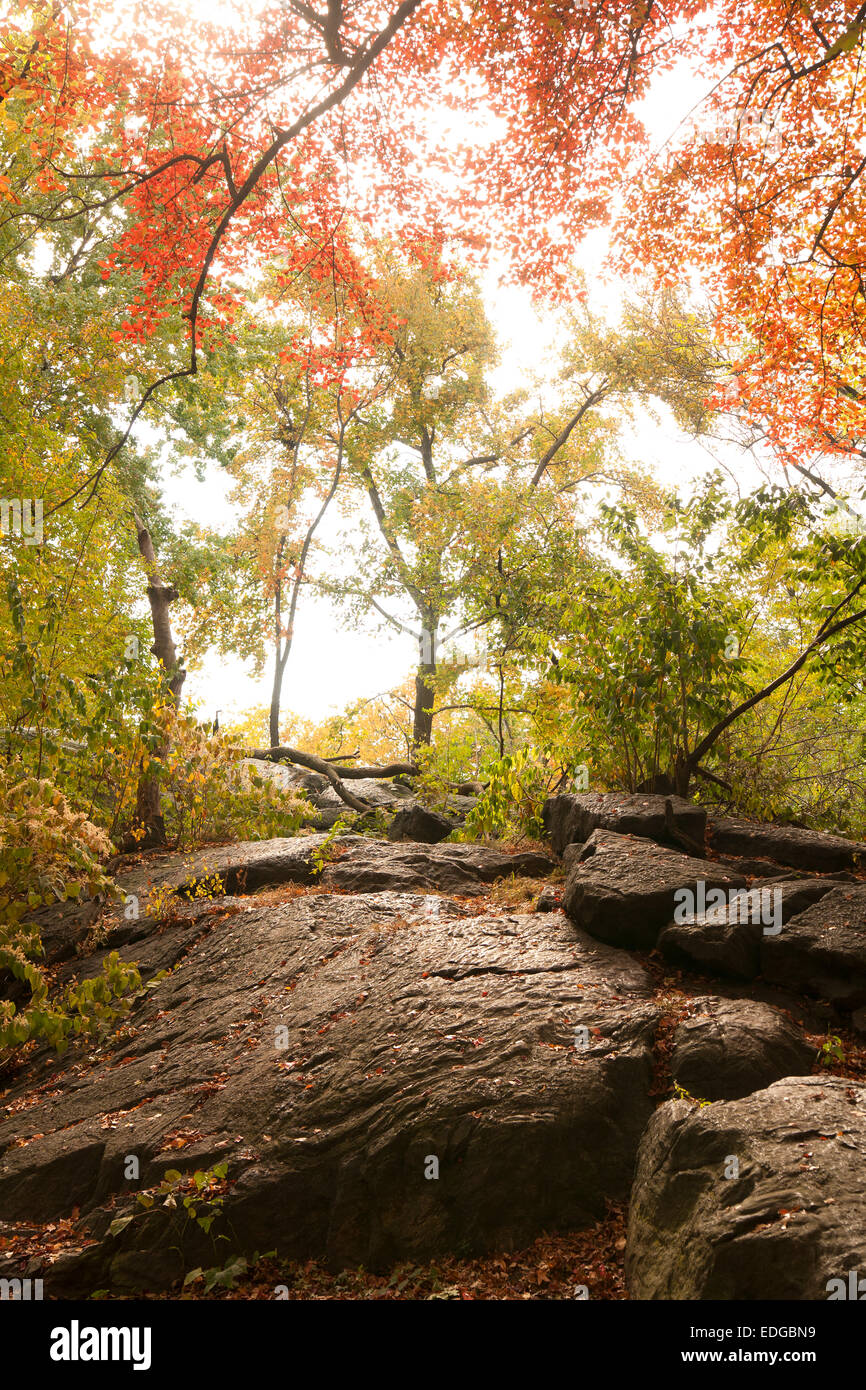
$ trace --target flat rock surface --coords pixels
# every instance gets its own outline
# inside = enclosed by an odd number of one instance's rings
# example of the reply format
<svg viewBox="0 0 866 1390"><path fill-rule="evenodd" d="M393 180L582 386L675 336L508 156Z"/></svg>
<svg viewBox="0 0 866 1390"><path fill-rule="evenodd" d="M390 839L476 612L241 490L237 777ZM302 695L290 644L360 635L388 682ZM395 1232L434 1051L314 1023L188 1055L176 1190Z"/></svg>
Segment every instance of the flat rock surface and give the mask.
<svg viewBox="0 0 866 1390"><path fill-rule="evenodd" d="M438 896L384 892L351 896L306 891L281 904L189 902L184 920L158 928L122 953L173 972L136 1001L125 1028L103 1050L76 1043L62 1058L41 1052L4 1096L0 1131L0 1222L49 1221L75 1216L97 1244L44 1270L47 1297L167 1285L191 1264L214 1261L210 1241L179 1211L140 1208L133 1195L175 1168L185 1174L223 1160L230 1166L222 1228L238 1247L368 1266L461 1248L514 1247L549 1226L580 1227L604 1213L605 1200L627 1196L640 1136L652 1110L653 1038L657 1014L647 974L627 956L590 941L560 914L492 914ZM123 1176L130 1154L141 1163L136 1182ZM111 1220L134 1218L111 1235ZM436 1159L439 1178L425 1177Z"/></svg>
<svg viewBox="0 0 866 1390"><path fill-rule="evenodd" d="M866 1089L841 1078L789 1077L744 1098L700 1107L684 1100L665 1103L654 1115L641 1145L630 1208L626 1271L630 1296L640 1299L705 1300L827 1300L829 1281L866 1269Z"/></svg>
<svg viewBox="0 0 866 1390"><path fill-rule="evenodd" d="M741 818L710 818L708 825L708 840L712 849L719 854L769 860L798 869L821 873L866 868L866 844L818 831L754 822Z"/></svg>
<svg viewBox="0 0 866 1390"><path fill-rule="evenodd" d="M104 914L118 923L160 918L172 893L211 900L225 894L249 894L261 887L287 883L310 884L323 877L329 886L359 891L431 889L458 894L478 894L485 885L508 875L546 876L554 867L553 859L537 852L508 852L477 845L393 845L356 835L306 835L209 847L194 852L170 851L151 853L114 875L126 900L109 906ZM42 910L33 917L40 924L48 963L69 960L96 913L95 903Z"/></svg>
<svg viewBox="0 0 866 1390"><path fill-rule="evenodd" d="M366 840L352 842L339 857L326 864L321 877L321 885L351 892L368 892L382 889L407 890L420 888L461 895L483 893L486 885L510 875L541 877L549 875L556 865L549 855L535 851L509 851L471 844L435 844L393 843Z"/></svg>
<svg viewBox="0 0 866 1390"><path fill-rule="evenodd" d="M698 881L703 882L706 890L713 888L735 889L745 887L745 879L720 869L717 864L692 857L643 839L596 830L568 870L563 900L565 910L576 924L597 938L616 946L644 949L654 948L660 932L674 917L676 891L685 888L697 892Z"/></svg>
<svg viewBox="0 0 866 1390"><path fill-rule="evenodd" d="M596 793L564 794L548 798L543 807L543 823L556 853L561 856L567 844L587 841L597 828L661 841L667 838L666 801L670 801L675 828L687 836L699 846L703 844L707 817L703 808L676 796L666 798L656 794Z"/></svg>
<svg viewBox="0 0 866 1390"><path fill-rule="evenodd" d="M42 908L32 916L41 931L46 960L49 964L70 959L87 928L99 911L116 921L156 920L164 913L167 898L173 893L188 894L198 893L209 898L227 893L255 891L260 886L290 882L311 883L321 871L317 858L327 845L342 847L352 844L353 836L329 842L324 834L301 836L242 842L190 851L160 851L122 860L113 877L126 900L103 907L95 902Z"/></svg>

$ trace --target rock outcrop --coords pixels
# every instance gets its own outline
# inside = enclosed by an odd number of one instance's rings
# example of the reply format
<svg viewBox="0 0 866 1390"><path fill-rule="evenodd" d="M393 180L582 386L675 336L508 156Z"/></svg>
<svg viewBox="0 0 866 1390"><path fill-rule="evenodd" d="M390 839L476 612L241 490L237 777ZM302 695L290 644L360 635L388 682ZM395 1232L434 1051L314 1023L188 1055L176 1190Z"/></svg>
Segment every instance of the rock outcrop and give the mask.
<svg viewBox="0 0 866 1390"><path fill-rule="evenodd" d="M789 1077L745 1098L701 1107L685 1100L665 1103L653 1116L641 1145L630 1208L626 1270L631 1296L638 1299L787 1301L828 1299L852 1270L866 1270L866 1090L841 1078Z"/></svg>
<svg viewBox="0 0 866 1390"><path fill-rule="evenodd" d="M627 1197L638 1143L652 1109L652 1045L657 1013L648 976L633 961L578 934L561 914L478 914L448 899L393 892L336 896L315 892L276 906L235 899L205 919L201 902L187 905L192 918L155 930L125 954L172 973L140 998L114 1045L90 1057L43 1058L4 1096L5 1116L0 1124L0 1221L56 1221L79 1209L81 1237L97 1241L45 1273L46 1296L163 1286L209 1253L196 1225L159 1204L144 1212L135 1197L174 1169L193 1172L226 1161L229 1187L220 1228L240 1250L277 1248L284 1255L375 1265L452 1250L511 1246L555 1223L582 1225L603 1213L606 1197ZM125 1178L129 1155L139 1160L140 1178Z"/></svg>
<svg viewBox="0 0 866 1390"><path fill-rule="evenodd" d="M815 873L832 873L842 870L856 870L866 867L866 843L853 842L841 837L796 827L770 825L734 817L710 818L708 825L709 846L720 855L769 860L773 863Z"/></svg>
<svg viewBox="0 0 866 1390"><path fill-rule="evenodd" d="M721 868L716 863L695 858L644 839L596 830L569 866L563 901L566 912L579 926L602 941L622 947L648 949L654 947L662 929L672 921L677 903L676 894L685 889L698 895L698 884L703 883L705 892L712 889L734 890L746 887L746 879Z"/></svg>
<svg viewBox="0 0 866 1390"><path fill-rule="evenodd" d="M735 1099L764 1088L782 1077L810 1073L816 1059L815 1049L806 1042L802 1030L777 1009L757 1001L746 999L724 999L711 996L693 999L689 1014L676 1027L671 1067L673 1080L695 1098L713 1101Z"/></svg>
<svg viewBox="0 0 866 1390"><path fill-rule="evenodd" d="M555 849L444 842L461 806L441 817L373 782L394 815L390 838L317 834L139 857L120 872L121 901L61 906L35 914L56 989L99 974L109 951L138 964L146 986L107 1038L77 1041L59 1058L40 1045L6 1067L0 1099L0 1236L16 1235L22 1223L68 1234L21 1263L13 1240L0 1247L0 1277L42 1277L47 1298L168 1290L192 1267L255 1251L373 1269L450 1253L513 1249L545 1231L583 1228L630 1197L627 1278L634 1299L828 1299L866 1264L866 1092L846 1027L866 1029L866 891L857 844L807 832L712 820L705 840L703 811L670 797L554 797L545 810ZM0 997L19 1003L27 986L2 975ZM210 1233L189 1217L186 1202L215 1217ZM307 794L325 800L332 792L306 783Z"/></svg>
<svg viewBox="0 0 866 1390"><path fill-rule="evenodd" d="M703 846L707 817L703 808L676 796L667 798L655 794L579 793L549 797L543 807L543 823L554 850L560 857L568 844L588 841L595 830L605 830L624 835L633 835L661 842L669 840L670 827L699 847Z"/></svg>

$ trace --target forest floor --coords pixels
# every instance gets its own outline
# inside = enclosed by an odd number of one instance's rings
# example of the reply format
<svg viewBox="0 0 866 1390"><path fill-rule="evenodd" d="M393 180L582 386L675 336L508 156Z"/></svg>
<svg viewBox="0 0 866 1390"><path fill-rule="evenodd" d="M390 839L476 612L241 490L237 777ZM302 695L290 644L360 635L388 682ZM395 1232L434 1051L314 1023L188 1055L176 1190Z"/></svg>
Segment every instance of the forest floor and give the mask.
<svg viewBox="0 0 866 1390"><path fill-rule="evenodd" d="M579 1298L608 1301L627 1299L623 1270L626 1242L625 1207L610 1205L606 1218L581 1232L541 1236L525 1249L473 1258L444 1257L421 1266L405 1262L380 1275L359 1269L330 1272L315 1262L289 1263L264 1258L237 1279L233 1288L205 1291L200 1280L179 1292L160 1294L159 1298L247 1300L274 1301L278 1287L282 1299L359 1301L472 1300L573 1300Z"/></svg>

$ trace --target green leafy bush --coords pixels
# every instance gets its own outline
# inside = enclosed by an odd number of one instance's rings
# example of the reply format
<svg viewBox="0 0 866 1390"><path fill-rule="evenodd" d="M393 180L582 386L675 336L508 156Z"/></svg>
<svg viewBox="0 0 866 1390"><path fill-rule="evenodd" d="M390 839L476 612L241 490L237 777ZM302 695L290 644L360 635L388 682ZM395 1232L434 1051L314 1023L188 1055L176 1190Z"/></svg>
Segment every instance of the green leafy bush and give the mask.
<svg viewBox="0 0 866 1390"><path fill-rule="evenodd" d="M533 747L516 750L492 762L484 771L489 784L475 806L468 815L461 831L451 838L470 840L486 837L504 838L511 834L537 839L543 834L541 814L544 800L548 792L552 775L548 764Z"/></svg>
<svg viewBox="0 0 866 1390"><path fill-rule="evenodd" d="M226 735L212 735L192 718L167 706L155 712L144 733L149 734L152 747L141 752L140 770L151 774L159 781L168 842L177 848L193 848L206 843L234 838L259 839L293 835L312 809L303 798L243 764Z"/></svg>
<svg viewBox="0 0 866 1390"><path fill-rule="evenodd" d="M122 962L114 951L104 964L102 975L68 987L61 995L49 1000L49 982L35 960L44 953L37 923L24 921L29 912L86 895L117 895L117 891L100 864L112 848L106 834L79 812L72 811L65 796L47 779L30 776L15 761L0 770L0 967L30 988L31 1000L21 1009L10 1001L0 1001L0 1047L11 1047L41 1038L62 1052L71 1035L99 1033L111 1024L129 1005L121 997L141 985L137 969Z"/></svg>

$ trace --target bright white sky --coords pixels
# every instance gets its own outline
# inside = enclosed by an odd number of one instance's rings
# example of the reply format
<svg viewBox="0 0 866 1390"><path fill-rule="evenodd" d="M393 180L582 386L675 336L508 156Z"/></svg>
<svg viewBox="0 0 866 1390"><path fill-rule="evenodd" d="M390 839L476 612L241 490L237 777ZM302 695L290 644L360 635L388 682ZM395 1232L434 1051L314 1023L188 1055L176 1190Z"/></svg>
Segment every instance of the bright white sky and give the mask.
<svg viewBox="0 0 866 1390"><path fill-rule="evenodd" d="M352 631L344 627L332 605L307 594L299 609L294 644L283 687L283 708L318 721L355 699L386 691L406 679L418 656L412 637L383 630ZM732 448L715 450L714 458L705 447L687 438L671 420L659 425L647 417L628 437L634 461L650 467L663 482L685 491L691 481L722 460L747 488L759 478L753 462ZM499 286L491 274L485 287L489 313L504 348L497 381L504 391L518 384L553 344L550 327L534 313L527 291ZM270 700L270 675L255 681L244 662L215 656L188 676L184 696L208 719L220 708L222 725L230 725L233 715ZM201 484L191 472L165 480L165 496L179 519L194 519L203 524L223 526L230 522L226 480L216 465ZM646 103L644 118L659 143L667 139L702 96L703 86L686 67L659 80ZM603 234L592 235L575 258L587 276L594 310L615 310L619 302L618 285L600 281L599 270L607 246ZM323 538L332 541L336 532L323 529Z"/></svg>

